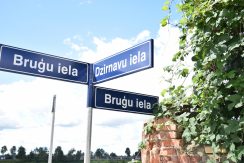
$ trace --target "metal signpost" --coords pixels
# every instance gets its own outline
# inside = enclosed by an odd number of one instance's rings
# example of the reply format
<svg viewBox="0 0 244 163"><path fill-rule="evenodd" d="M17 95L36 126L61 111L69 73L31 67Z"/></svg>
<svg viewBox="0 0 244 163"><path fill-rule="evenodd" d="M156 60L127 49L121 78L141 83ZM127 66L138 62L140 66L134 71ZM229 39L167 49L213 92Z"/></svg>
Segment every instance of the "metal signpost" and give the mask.
<svg viewBox="0 0 244 163"><path fill-rule="evenodd" d="M85 158L84 163L90 163L91 140L92 126L92 113L93 107L102 109L109 109L105 107L95 107L94 102L96 101L94 95L94 89L93 85L100 83L120 77L144 70L153 67L153 40L151 39L121 52L106 58L102 60L90 65L89 77L88 94L88 100L87 105L88 109L87 134ZM148 109L148 110L137 107L136 109L134 108L134 112L136 112L135 110L141 110L137 113L149 112L145 114L152 114L152 109ZM127 108L127 111L132 112L131 108ZM97 96L97 99L104 97L102 96ZM138 97L139 100L139 96Z"/></svg>
<svg viewBox="0 0 244 163"><path fill-rule="evenodd" d="M87 84L88 80L88 68L89 64L78 61L73 60L45 54L28 50L18 48L0 44L0 70L18 73L36 76L55 79L84 84Z"/></svg>
<svg viewBox="0 0 244 163"><path fill-rule="evenodd" d="M92 126L92 114L93 108L109 110L125 112L144 114L152 115L153 113L153 108L157 103L158 105L159 97L155 96L148 95L125 91L112 89L108 88L98 87L91 85L89 85L88 90L88 109L87 128L86 147L85 158L84 163L90 163L91 140Z"/></svg>
<svg viewBox="0 0 244 163"><path fill-rule="evenodd" d="M54 130L55 116L56 102L56 95L54 95L53 98L52 113L53 117L52 115L52 122L51 133L50 144L49 155L48 159L48 163L52 163L52 154L53 144Z"/></svg>
<svg viewBox="0 0 244 163"><path fill-rule="evenodd" d="M99 61L93 64L78 61L41 53L28 50L0 44L0 70L23 74L41 77L49 78L88 85L88 95L87 104L88 112L86 150L84 163L90 163L92 124L92 112L93 108L103 109L151 115L153 112L153 106L158 103L158 97L119 90L99 87L95 87L94 85L137 72L153 67L153 40L151 39L142 43ZM50 151L52 151L52 145L53 141L51 137ZM51 162L51 153L49 153L49 162ZM52 115L56 115L54 111ZM54 128L52 128L52 136ZM55 96L54 101L57 100Z"/></svg>

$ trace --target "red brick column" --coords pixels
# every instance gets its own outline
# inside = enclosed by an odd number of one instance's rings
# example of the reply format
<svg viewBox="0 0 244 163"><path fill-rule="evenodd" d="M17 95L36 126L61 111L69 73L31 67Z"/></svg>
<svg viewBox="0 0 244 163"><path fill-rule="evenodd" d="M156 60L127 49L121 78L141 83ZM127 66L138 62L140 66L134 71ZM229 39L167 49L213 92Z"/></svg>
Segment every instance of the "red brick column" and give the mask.
<svg viewBox="0 0 244 163"><path fill-rule="evenodd" d="M174 122L171 119L167 118L160 118L162 119L158 119L154 120L153 125L153 133L145 135L144 132L142 136L146 143L146 148L141 150L142 159L142 163L199 163L204 161L203 157L198 156L200 155L193 154L189 155L184 150L184 143L182 139L182 129Z"/></svg>

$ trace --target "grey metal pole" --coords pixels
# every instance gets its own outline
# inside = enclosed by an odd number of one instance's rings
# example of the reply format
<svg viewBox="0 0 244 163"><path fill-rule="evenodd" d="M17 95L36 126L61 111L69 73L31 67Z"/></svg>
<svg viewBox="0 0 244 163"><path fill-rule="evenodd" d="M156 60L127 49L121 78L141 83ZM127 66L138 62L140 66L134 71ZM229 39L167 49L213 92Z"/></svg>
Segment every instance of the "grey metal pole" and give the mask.
<svg viewBox="0 0 244 163"><path fill-rule="evenodd" d="M87 130L86 145L85 158L84 163L90 163L91 157L91 143L92 127L92 115L93 109L94 108L90 107L86 109L88 109L88 115L87 126Z"/></svg>
<svg viewBox="0 0 244 163"><path fill-rule="evenodd" d="M50 145L49 154L48 163L52 163L52 156L53 142L54 130L55 116L56 101L56 95L54 95L53 98L52 114L52 120L51 135Z"/></svg>
<svg viewBox="0 0 244 163"><path fill-rule="evenodd" d="M92 128L92 117L93 111L92 104L94 99L93 96L93 64L90 64L89 67L89 75L90 77L88 81L87 99L87 128L86 143L86 147L85 154L84 163L90 163L91 159L91 144Z"/></svg>

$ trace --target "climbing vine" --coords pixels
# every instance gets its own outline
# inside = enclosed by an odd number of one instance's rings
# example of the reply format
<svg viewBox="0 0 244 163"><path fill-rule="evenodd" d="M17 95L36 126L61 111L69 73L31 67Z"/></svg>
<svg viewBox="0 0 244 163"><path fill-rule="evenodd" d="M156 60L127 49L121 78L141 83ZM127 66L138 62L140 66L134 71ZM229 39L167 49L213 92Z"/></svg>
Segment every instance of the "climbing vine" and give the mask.
<svg viewBox="0 0 244 163"><path fill-rule="evenodd" d="M170 25L177 26L182 32L180 39L179 51L173 57L174 64L165 68L164 74L171 74L170 78L167 80L170 84L169 88L162 91L163 99L155 112L156 117L165 116L169 116L176 120L180 125L184 127L183 138L188 142L193 142L199 144L207 144L211 145L215 153L221 148L225 148L228 152L226 161L239 162L244 161L244 36L244 4L242 0L185 0L176 5L182 16L180 20L174 24L171 21L171 16L173 1L166 0L162 9L166 12L168 12L168 16L163 19L161 23L162 26ZM184 65L190 55L194 65L192 69ZM176 78L180 78L184 81L179 84L174 83ZM185 82L187 78L191 78L190 82L187 86Z"/></svg>

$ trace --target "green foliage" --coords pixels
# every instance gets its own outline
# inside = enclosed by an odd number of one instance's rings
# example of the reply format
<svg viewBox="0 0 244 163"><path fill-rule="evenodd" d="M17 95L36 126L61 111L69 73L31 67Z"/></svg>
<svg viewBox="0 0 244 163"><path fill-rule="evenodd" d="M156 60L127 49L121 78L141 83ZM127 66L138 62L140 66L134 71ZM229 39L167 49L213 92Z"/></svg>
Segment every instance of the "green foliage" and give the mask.
<svg viewBox="0 0 244 163"><path fill-rule="evenodd" d="M26 157L26 151L24 147L22 146L20 146L18 150L18 154L16 156L17 159L25 159Z"/></svg>
<svg viewBox="0 0 244 163"><path fill-rule="evenodd" d="M126 156L129 157L130 157L131 151L129 150L131 149L127 147L125 151Z"/></svg>
<svg viewBox="0 0 244 163"><path fill-rule="evenodd" d="M153 122L149 121L151 122L149 122L145 125L143 130L145 135L152 133L154 128L153 127Z"/></svg>
<svg viewBox="0 0 244 163"><path fill-rule="evenodd" d="M47 161L48 159L48 151L47 147L37 147L39 148L35 148L33 152L34 154L34 157L35 159L39 161L39 160L44 161L44 160ZM56 156L54 156L56 159L57 152L58 151L56 151L58 147L55 149L55 154L54 155ZM32 155L33 156L32 154L29 155Z"/></svg>
<svg viewBox="0 0 244 163"><path fill-rule="evenodd" d="M1 147L1 151L2 155L6 154L4 153L7 152L7 146L5 145Z"/></svg>
<svg viewBox="0 0 244 163"><path fill-rule="evenodd" d="M106 153L104 149L100 148L98 148L94 154L95 158L100 159L108 159L109 158L109 154L107 152Z"/></svg>
<svg viewBox="0 0 244 163"><path fill-rule="evenodd" d="M42 163L47 162L48 158L48 151L46 147L37 147L28 154L26 155L25 149L23 146L19 146L17 156L16 153L16 146L14 146L9 150L12 151L12 156L8 154L5 154L5 160L0 160L0 163ZM53 163L79 163L84 161L84 153L80 150L76 150L73 148L70 149L66 155L65 156L63 152L61 146L57 146L54 153L53 158ZM97 157L96 153L91 152L91 163L127 163L129 158L124 159L126 158L121 159L121 156L117 156L113 151L110 155L102 149L98 147L97 152L101 154L99 158ZM4 146L0 149L3 149L2 152L8 147ZM135 156L137 156L139 152L135 152ZM13 157L15 152L16 157Z"/></svg>
<svg viewBox="0 0 244 163"><path fill-rule="evenodd" d="M140 142L138 146L138 149L141 150L146 148L146 140L144 140Z"/></svg>
<svg viewBox="0 0 244 163"><path fill-rule="evenodd" d="M57 146L54 152L53 158L55 161L59 161L64 160L64 154L61 146Z"/></svg>
<svg viewBox="0 0 244 163"><path fill-rule="evenodd" d="M240 162L244 160L244 36L244 4L242 0L186 0L177 5L178 10L182 12L182 17L175 26L179 27L182 33L180 40L180 51L171 59L176 63L172 66L165 67L165 72L172 75L167 81L171 83L170 87L161 93L164 98L161 103L156 112L156 116L170 116L177 121L180 125L184 127L183 136L187 142L193 141L200 144L210 144L215 152L221 147L227 149L228 153L227 157L229 161ZM174 3L166 1L163 8L169 15L162 20L162 26L170 25L170 5ZM184 62L189 55L192 55L192 60L194 64L193 70L184 66ZM192 82L190 86L185 86L184 82L191 72L193 73ZM173 83L177 77L184 81L177 85Z"/></svg>
<svg viewBox="0 0 244 163"><path fill-rule="evenodd" d="M91 160L91 163L126 163L129 161L127 160ZM29 161L23 160L25 161L21 160L0 160L0 163L37 163L37 161ZM62 162L53 161L53 163L83 163L83 161L81 160L77 161L60 161ZM38 161L38 163L47 163L47 161Z"/></svg>
<svg viewBox="0 0 244 163"><path fill-rule="evenodd" d="M67 156L67 160L76 160L76 155L75 154L76 150L73 148L69 150ZM81 156L81 151L80 153L80 158Z"/></svg>
<svg viewBox="0 0 244 163"><path fill-rule="evenodd" d="M12 146L10 150L11 155L14 160L16 157L16 146Z"/></svg>

